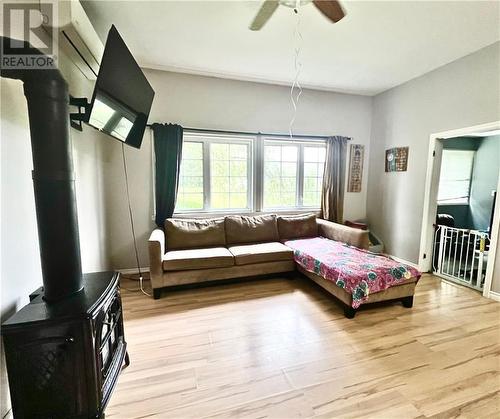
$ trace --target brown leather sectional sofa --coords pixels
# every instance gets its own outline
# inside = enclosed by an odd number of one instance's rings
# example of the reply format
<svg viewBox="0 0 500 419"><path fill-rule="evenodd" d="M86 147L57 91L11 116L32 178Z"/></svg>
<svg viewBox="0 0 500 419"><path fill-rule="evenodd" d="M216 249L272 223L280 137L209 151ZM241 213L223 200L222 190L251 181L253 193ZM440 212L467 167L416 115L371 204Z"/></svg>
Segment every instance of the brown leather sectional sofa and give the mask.
<svg viewBox="0 0 500 419"><path fill-rule="evenodd" d="M367 232L320 219L313 215L287 216L278 216L272 214L253 216L230 216L208 219L166 219L165 230L157 229L153 231L149 240L150 274L155 300L161 296L161 289L179 285L280 273L292 272L297 269L293 259L293 251L280 241L290 239L320 236L339 241L364 249L368 249L369 241ZM383 295L371 294L370 301L401 299L413 296L415 284L410 282L385 290ZM298 269L348 306L351 300L351 295L320 276ZM346 315L352 318L353 312L347 310ZM409 304L407 298L405 306Z"/></svg>

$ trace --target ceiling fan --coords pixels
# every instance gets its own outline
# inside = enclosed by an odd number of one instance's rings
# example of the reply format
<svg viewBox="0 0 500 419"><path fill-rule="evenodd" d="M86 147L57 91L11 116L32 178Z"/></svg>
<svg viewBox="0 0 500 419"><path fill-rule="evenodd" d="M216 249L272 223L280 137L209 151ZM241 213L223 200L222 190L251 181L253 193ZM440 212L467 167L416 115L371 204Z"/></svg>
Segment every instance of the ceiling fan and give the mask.
<svg viewBox="0 0 500 419"><path fill-rule="evenodd" d="M345 15L345 13L338 1L334 0L265 0L257 14L249 27L253 31L257 31L261 29L274 13L280 4L284 6L292 8L296 11L299 6L302 6L312 2L320 12L328 18L333 23L340 21Z"/></svg>

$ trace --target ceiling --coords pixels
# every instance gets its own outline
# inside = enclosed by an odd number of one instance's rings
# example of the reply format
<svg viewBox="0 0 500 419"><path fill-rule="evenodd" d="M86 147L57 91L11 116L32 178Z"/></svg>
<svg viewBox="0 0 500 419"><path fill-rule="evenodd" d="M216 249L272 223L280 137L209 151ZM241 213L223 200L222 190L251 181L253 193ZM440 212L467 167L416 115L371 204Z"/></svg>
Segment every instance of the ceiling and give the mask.
<svg viewBox="0 0 500 419"><path fill-rule="evenodd" d="M373 95L400 84L500 40L500 1L456 1L391 1L387 2L367 1L342 1L348 16L336 24L331 24L311 3L300 8L301 21L302 47L299 60L302 65L299 80L304 87L367 95ZM290 85L295 76L294 61L294 34L296 17L291 9L281 5L261 32L252 32L247 28L260 6L261 1L88 1L82 2L101 39L105 39L111 24L115 24L139 63L143 67L228 78Z"/></svg>

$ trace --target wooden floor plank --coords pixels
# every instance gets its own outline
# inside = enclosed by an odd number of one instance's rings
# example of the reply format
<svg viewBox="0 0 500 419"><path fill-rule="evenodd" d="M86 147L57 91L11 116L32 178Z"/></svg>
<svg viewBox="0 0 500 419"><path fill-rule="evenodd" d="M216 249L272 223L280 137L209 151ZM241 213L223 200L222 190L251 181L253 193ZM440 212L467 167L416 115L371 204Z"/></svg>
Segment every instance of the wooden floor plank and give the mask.
<svg viewBox="0 0 500 419"><path fill-rule="evenodd" d="M306 279L268 279L170 292L157 301L133 290L137 284L132 281L124 281L122 290L126 335L132 364L123 371L106 412L109 418L188 418L214 417L231 418L359 417L376 418L401 418L496 417L500 411L500 304L484 298L475 291L444 282L430 275L424 275L417 287L413 309L407 309L395 302L360 311L352 321L345 318L341 307L328 294Z"/></svg>

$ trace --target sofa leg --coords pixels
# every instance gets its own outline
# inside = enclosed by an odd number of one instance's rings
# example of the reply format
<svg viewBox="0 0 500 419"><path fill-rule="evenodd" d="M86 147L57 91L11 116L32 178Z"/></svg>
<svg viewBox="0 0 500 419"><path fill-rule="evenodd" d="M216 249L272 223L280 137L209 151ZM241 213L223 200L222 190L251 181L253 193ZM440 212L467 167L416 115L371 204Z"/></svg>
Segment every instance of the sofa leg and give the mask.
<svg viewBox="0 0 500 419"><path fill-rule="evenodd" d="M402 303L402 305L406 308L411 308L413 305L413 296L408 296L401 299Z"/></svg>
<svg viewBox="0 0 500 419"><path fill-rule="evenodd" d="M346 305L345 307L344 305L344 314L346 318L350 319L354 318L357 311L357 310L351 307Z"/></svg>
<svg viewBox="0 0 500 419"><path fill-rule="evenodd" d="M153 298L156 300L160 298L161 296L161 288L153 288Z"/></svg>

